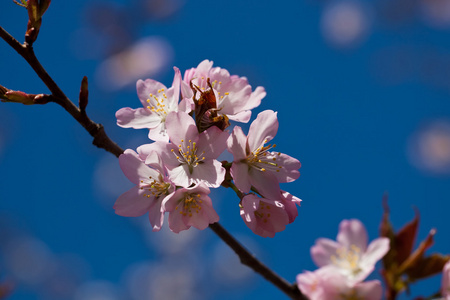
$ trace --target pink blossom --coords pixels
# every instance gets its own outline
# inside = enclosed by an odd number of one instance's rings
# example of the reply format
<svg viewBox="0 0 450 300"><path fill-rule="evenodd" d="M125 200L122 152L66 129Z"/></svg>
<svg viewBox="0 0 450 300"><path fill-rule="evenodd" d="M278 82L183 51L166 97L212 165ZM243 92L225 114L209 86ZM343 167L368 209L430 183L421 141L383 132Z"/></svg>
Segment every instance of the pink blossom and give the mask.
<svg viewBox="0 0 450 300"><path fill-rule="evenodd" d="M339 232L337 236L337 242L326 238L321 238L317 240L315 245L311 249L311 254L314 261L319 267L325 267L331 272L337 272L345 276L352 282L360 282L366 278L374 269L376 262L382 258L389 250L389 239L384 237L375 239L367 246L368 240L367 232L364 226L358 219L342 220L339 226Z"/></svg>
<svg viewBox="0 0 450 300"><path fill-rule="evenodd" d="M355 284L349 282L345 276L340 275L331 273L322 281L323 295L323 300L335 300L339 299L346 300L351 300L355 299L360 300L381 300L383 291L381 283L379 280L375 280L364 282L359 282Z"/></svg>
<svg viewBox="0 0 450 300"><path fill-rule="evenodd" d="M275 233L279 232L284 230L286 225L290 223L289 216L284 205L283 205L281 201L274 201L259 197L253 194L249 194L244 197L241 202L241 207L240 214L245 223L254 233L263 237L274 237Z"/></svg>
<svg viewBox="0 0 450 300"><path fill-rule="evenodd" d="M441 292L442 298L443 296L445 300L450 300L450 261L448 261L444 266L442 273L442 281Z"/></svg>
<svg viewBox="0 0 450 300"><path fill-rule="evenodd" d="M270 110L267 110L260 113L252 123L247 137L239 126L235 126L231 136L227 142L228 151L234 155L234 161L230 171L235 183L239 190L245 193L249 192L252 186L258 190L258 192L271 199L275 199L279 197L280 190L279 185L280 182L292 182L300 176L299 169L301 165L298 160L280 152L269 151L277 145L273 144L265 145L274 138L278 129L277 113Z"/></svg>
<svg viewBox="0 0 450 300"><path fill-rule="evenodd" d="M172 86L168 89L161 83L151 79L144 80L138 80L137 85L137 90L138 96L144 108L133 109L128 107L120 109L116 112L117 124L122 127L140 129L145 128L149 128L149 139L156 140L168 141L168 137L165 126L165 120L168 113L172 111L176 111L180 110L189 112L191 108L189 101L185 99L179 103L180 88L181 78L181 74L178 68L174 67L175 74Z"/></svg>
<svg viewBox="0 0 450 300"><path fill-rule="evenodd" d="M299 289L304 295L308 297L309 300L321 300L324 298L323 279L326 271L322 270L323 269L319 269L313 272L307 271L303 273L297 275L296 280Z"/></svg>
<svg viewBox="0 0 450 300"><path fill-rule="evenodd" d="M116 201L114 205L115 213L122 216L131 217L137 217L149 212L149 219L154 231L159 231L163 223L164 215L162 208L162 201L174 191L175 187L169 179L165 175L162 167L151 168L143 163L136 152L128 148L119 158L119 163L123 172L130 181L137 185L121 195ZM147 157L151 165L156 166L161 163L159 156L154 153Z"/></svg>
<svg viewBox="0 0 450 300"><path fill-rule="evenodd" d="M289 219L289 223L291 223L295 220L298 215L297 204L299 207L302 200L285 191L281 191L281 195L280 200L283 205L284 205L286 213L288 214Z"/></svg>
<svg viewBox="0 0 450 300"><path fill-rule="evenodd" d="M202 90L209 90L207 82L209 78L216 96L217 105L216 106L220 115L225 115L232 120L245 123L250 120L251 114L250 110L260 105L261 100L265 97L266 93L263 87L257 87L254 92L248 83L247 78L235 75L231 76L227 70L218 67L212 68L213 61L204 60L195 68L190 69L185 72L183 81L181 85L183 97L191 99L194 95L190 85L192 80L192 84Z"/></svg>
<svg viewBox="0 0 450 300"><path fill-rule="evenodd" d="M169 176L173 182L180 186L187 187L193 184L203 182L210 187L219 187L224 180L225 170L220 162L215 159L226 149L226 141L229 135L227 132L224 132L214 126L206 130L199 134L195 125L195 121L185 112L172 113L167 116L166 122L168 135L172 144L168 148L170 152L167 152L164 161L169 171Z"/></svg>
<svg viewBox="0 0 450 300"><path fill-rule="evenodd" d="M382 287L380 281L376 280L364 282L352 283L342 274L330 272L324 268L321 268L313 272L309 272L307 271L298 275L296 279L299 289L311 300L350 300L354 299L361 300L380 300L382 296Z"/></svg>
<svg viewBox="0 0 450 300"><path fill-rule="evenodd" d="M152 151L157 151L161 156L168 171L170 180L174 182L177 186L187 187L193 184L203 182L209 187L219 187L223 181L226 172L221 163L215 159L226 149L226 144L229 134L220 130L214 126L199 134L194 120L186 112L170 112L166 119L167 132L171 142L170 143L156 142L152 144L144 145L138 148L141 158Z"/></svg>
<svg viewBox="0 0 450 300"><path fill-rule="evenodd" d="M209 188L203 183L200 183L192 187L178 189L164 200L163 205L165 211L169 212L169 218L168 220L170 229L174 232L178 233L183 230L187 230L192 226L201 230L205 229L208 225L219 221L219 217L213 208L211 199L208 195L210 192Z"/></svg>

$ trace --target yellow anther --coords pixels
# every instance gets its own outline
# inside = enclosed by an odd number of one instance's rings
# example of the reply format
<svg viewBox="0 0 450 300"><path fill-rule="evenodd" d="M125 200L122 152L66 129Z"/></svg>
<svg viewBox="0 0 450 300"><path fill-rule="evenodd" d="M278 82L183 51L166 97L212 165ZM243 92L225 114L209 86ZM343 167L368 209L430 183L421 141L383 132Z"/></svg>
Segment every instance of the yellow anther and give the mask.
<svg viewBox="0 0 450 300"><path fill-rule="evenodd" d="M225 95L229 95L229 93L227 92L225 92Z"/></svg>

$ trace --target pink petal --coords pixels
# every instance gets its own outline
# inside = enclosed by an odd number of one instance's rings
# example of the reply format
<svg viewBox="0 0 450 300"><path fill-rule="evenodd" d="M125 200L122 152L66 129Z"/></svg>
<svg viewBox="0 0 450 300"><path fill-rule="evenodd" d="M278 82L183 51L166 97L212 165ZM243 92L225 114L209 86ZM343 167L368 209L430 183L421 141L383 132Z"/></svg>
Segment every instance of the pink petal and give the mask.
<svg viewBox="0 0 450 300"><path fill-rule="evenodd" d="M182 144L181 140L188 141L188 140L197 141L198 137L198 133L197 128L193 119L185 112L180 111L178 112L172 112L167 115L166 120L166 126L169 137L173 144L178 145Z"/></svg>
<svg viewBox="0 0 450 300"><path fill-rule="evenodd" d="M181 92L182 98L187 99L192 99L194 95L194 94L188 82L183 81L181 84ZM183 111L185 111L184 109Z"/></svg>
<svg viewBox="0 0 450 300"><path fill-rule="evenodd" d="M250 168L249 175L249 180L251 185L256 188L256 189L264 198L275 200L279 200L281 196L280 194L281 192L278 181L273 173L268 171L263 171L257 170L253 168Z"/></svg>
<svg viewBox="0 0 450 300"><path fill-rule="evenodd" d="M372 281L363 282L359 283L354 287L356 290L359 299L370 300L381 300L382 298L383 291L382 286L380 281L376 280L372 280Z"/></svg>
<svg viewBox="0 0 450 300"><path fill-rule="evenodd" d="M188 166L185 164L174 168L168 171L170 180L176 184L176 185L184 187L188 187L192 182L188 176L189 172Z"/></svg>
<svg viewBox="0 0 450 300"><path fill-rule="evenodd" d="M238 189L244 193L248 193L250 191L251 187L247 164L238 162L234 162L231 167L230 172L235 184Z"/></svg>
<svg viewBox="0 0 450 300"><path fill-rule="evenodd" d="M147 99L149 99L149 95L152 94L157 94L157 91L161 89L168 89L163 84L157 81L150 79L146 79L145 81L141 80L138 80L136 85L137 89L137 93L140 100L143 106L145 107L149 104L147 104Z"/></svg>
<svg viewBox="0 0 450 300"><path fill-rule="evenodd" d="M201 211L198 213L192 213L192 217L184 216L187 225L192 226L200 230L204 230L206 228L211 224L219 221L219 217L213 208L211 200L208 196L202 194L201 198L202 200Z"/></svg>
<svg viewBox="0 0 450 300"><path fill-rule="evenodd" d="M119 196L115 203L113 207L117 215L128 217L137 217L142 215L149 211L150 208L154 199L153 197L148 198L144 196L145 190L140 189L137 185L126 192Z"/></svg>
<svg viewBox="0 0 450 300"><path fill-rule="evenodd" d="M161 204L163 199L165 198L161 197L157 199L155 199L152 209L150 209L148 214L148 218L152 227L153 231L159 231L161 228L164 221L164 213L161 208Z"/></svg>
<svg viewBox="0 0 450 300"><path fill-rule="evenodd" d="M169 142L169 137L166 131L165 124L166 123L162 122L155 127L149 130L149 134L148 135L149 139L153 140L154 141L158 141Z"/></svg>
<svg viewBox="0 0 450 300"><path fill-rule="evenodd" d="M204 161L204 164L199 164L196 168L195 166L191 175L191 179L190 183L198 183L203 182L209 187L213 187L215 188L220 186L224 179L226 171L222 166L220 162L216 160L210 160L208 161Z"/></svg>
<svg viewBox="0 0 450 300"><path fill-rule="evenodd" d="M282 196L281 201L284 206L287 213L289 217L289 223L292 223L298 215L297 206L298 205L300 206L301 199L298 198L285 191L282 191Z"/></svg>
<svg viewBox="0 0 450 300"><path fill-rule="evenodd" d="M180 102L178 106L178 111L183 111L187 113L189 113L195 109L195 105L192 99L192 97L190 98L183 98Z"/></svg>
<svg viewBox="0 0 450 300"><path fill-rule="evenodd" d="M259 221L259 226L264 234L266 232L274 235L275 233L283 231L289 222L289 218L283 206L280 202L276 202L276 205L269 201L262 199L260 202L260 207L265 206L264 210L266 214L271 214L267 222ZM262 211L261 209L257 211Z"/></svg>
<svg viewBox="0 0 450 300"><path fill-rule="evenodd" d="M321 239L317 239L315 244L310 250L312 258L315 264L320 267L328 265L332 263L331 261L331 257L332 255L336 255L336 251L339 247L340 245L336 242L332 240L325 238L319 238Z"/></svg>
<svg viewBox="0 0 450 300"><path fill-rule="evenodd" d="M142 162L137 153L130 149L126 149L124 153L119 156L119 163L121 168L125 175L131 182L135 184L139 184L142 179L148 180L150 178L158 179L159 173L155 170L151 169Z"/></svg>
<svg viewBox="0 0 450 300"><path fill-rule="evenodd" d="M197 143L198 150L201 154L201 152L205 151L204 156L207 159L215 159L221 155L227 146L227 140L229 136L229 133L221 130L215 126L212 126L200 134Z"/></svg>
<svg viewBox="0 0 450 300"><path fill-rule="evenodd" d="M378 260L379 260L384 257L385 254L389 251L390 247L390 243L389 239L385 237L381 237L374 240L368 246L366 251L361 259L361 263L365 265L374 266Z"/></svg>
<svg viewBox="0 0 450 300"><path fill-rule="evenodd" d="M272 172L277 178L279 183L291 182L299 178L300 174L298 170L301 166L300 162L296 159L288 155L281 153L280 154L272 152L274 155L275 161L279 166L283 166L281 167L278 172Z"/></svg>
<svg viewBox="0 0 450 300"><path fill-rule="evenodd" d="M363 224L359 220L355 219L341 221L339 227L339 231L337 237L337 241L342 245L347 248L349 248L353 245L359 248L362 252L366 251L368 241L368 237L367 232Z"/></svg>
<svg viewBox="0 0 450 300"><path fill-rule="evenodd" d="M246 111L242 111L235 114L226 114L229 119L233 121L244 123L247 123L250 119L252 114L250 110L244 110Z"/></svg>
<svg viewBox="0 0 450 300"><path fill-rule="evenodd" d="M271 110L267 110L258 114L258 115L255 121L253 121L250 127L248 135L248 144L251 151L255 151L255 150L263 145L267 138L267 142L273 139L277 132L278 126L277 113Z"/></svg>
<svg viewBox="0 0 450 300"><path fill-rule="evenodd" d="M161 121L160 117L155 114L144 108L132 109L128 107L121 109L117 111L115 115L117 119L117 125L124 128L133 128L137 129L148 128L152 128L159 125Z"/></svg>
<svg viewBox="0 0 450 300"><path fill-rule="evenodd" d="M156 142L149 144L145 144L138 147L137 150L138 153L140 158L141 159L145 161L147 157L150 153L155 152L162 157L162 155L168 151L168 145L171 145L166 142L160 141L156 141Z"/></svg>
<svg viewBox="0 0 450 300"><path fill-rule="evenodd" d="M227 141L227 148L229 152L233 155L233 158L234 162L238 162L246 158L246 147L247 139L240 126L235 126L232 133L229 137Z"/></svg>
<svg viewBox="0 0 450 300"><path fill-rule="evenodd" d="M175 76L174 74L174 79L172 85L173 89L173 93L174 97L173 98L175 103L178 103L180 92L180 85L182 80L181 75L179 68L175 67L174 66Z"/></svg>
<svg viewBox="0 0 450 300"><path fill-rule="evenodd" d="M178 233L181 231L186 230L190 228L190 226L186 225L183 220L183 215L176 211L174 212L169 213L168 224L169 222L169 227L173 232Z"/></svg>
<svg viewBox="0 0 450 300"><path fill-rule="evenodd" d="M266 92L264 88L260 86L259 85L251 95L247 102L246 106L244 107L247 109L251 109L256 107L260 105L262 99L266 96Z"/></svg>

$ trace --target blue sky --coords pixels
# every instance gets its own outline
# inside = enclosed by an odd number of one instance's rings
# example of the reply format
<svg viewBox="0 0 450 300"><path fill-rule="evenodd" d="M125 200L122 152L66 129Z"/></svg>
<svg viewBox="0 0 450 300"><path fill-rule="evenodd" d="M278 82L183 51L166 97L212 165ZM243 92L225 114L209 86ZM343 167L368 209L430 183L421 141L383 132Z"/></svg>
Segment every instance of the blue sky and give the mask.
<svg viewBox="0 0 450 300"><path fill-rule="evenodd" d="M450 29L449 8L433 6L435 2L423 0L407 5L403 2L322 0L287 1L161 1L78 1L70 4L54 0L45 16L35 50L43 65L71 99L76 101L82 76L88 76L90 88L88 114L95 121L103 124L108 134L124 148L134 148L147 142L145 131L118 128L114 114L120 107L139 107L134 82L139 78L152 78L170 86L175 65L183 71L206 59L234 74L247 77L252 87L264 86L268 95L254 111L252 121L262 110L271 109L278 112L280 128L274 140L279 150L302 161L301 178L282 187L303 200L297 220L272 239L256 237L240 219L237 196L222 188L213 192L213 200L222 224L262 260L290 282L304 270L316 269L308 252L317 237L335 238L339 221L356 217L366 225L371 239L377 238L382 211L381 197L388 192L392 221L396 229L414 217L414 207L421 212L419 239L423 239L431 228L437 228L433 252L449 253L450 243L447 217L450 206L450 86L449 82L450 43L447 37ZM236 263L235 258L211 232L192 229L184 235L150 231L146 218L130 219L115 215L112 206L116 198L131 186L121 172L115 157L91 145L91 138L65 111L53 104L31 107L3 102L0 106L0 228L0 274L17 282L17 288L11 299L69 299L92 299L94 293L103 293L105 299L140 299L149 292L155 300L167 284L177 299L270 299L283 296L278 290ZM47 89L22 59L2 42L0 46L0 84L11 89L46 94ZM26 27L27 13L10 1L0 3L0 25L21 41ZM439 276L412 288L412 294L433 294L439 287ZM127 64L120 64L127 56L135 59Z"/></svg>

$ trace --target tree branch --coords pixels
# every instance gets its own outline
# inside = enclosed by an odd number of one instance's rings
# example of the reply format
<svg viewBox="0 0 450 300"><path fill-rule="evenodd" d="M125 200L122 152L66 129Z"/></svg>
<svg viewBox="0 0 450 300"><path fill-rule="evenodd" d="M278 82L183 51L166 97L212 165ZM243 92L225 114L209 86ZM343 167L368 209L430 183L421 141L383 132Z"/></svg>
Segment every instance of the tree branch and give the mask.
<svg viewBox="0 0 450 300"><path fill-rule="evenodd" d="M61 106L80 124L85 128L94 139L93 144L98 147L102 148L118 157L124 150L120 147L108 137L102 125L91 120L83 110L83 112L67 97L46 71L37 58L35 54L32 46L26 43L22 45L0 26L0 37L4 40L20 55L25 59L42 81L48 88L52 94L52 100Z"/></svg>
<svg viewBox="0 0 450 300"><path fill-rule="evenodd" d="M239 256L241 263L249 267L262 276L267 280L277 287L292 299L309 300L301 293L296 284L291 284L277 274L257 259L247 250L230 234L218 223L215 223L208 226Z"/></svg>

